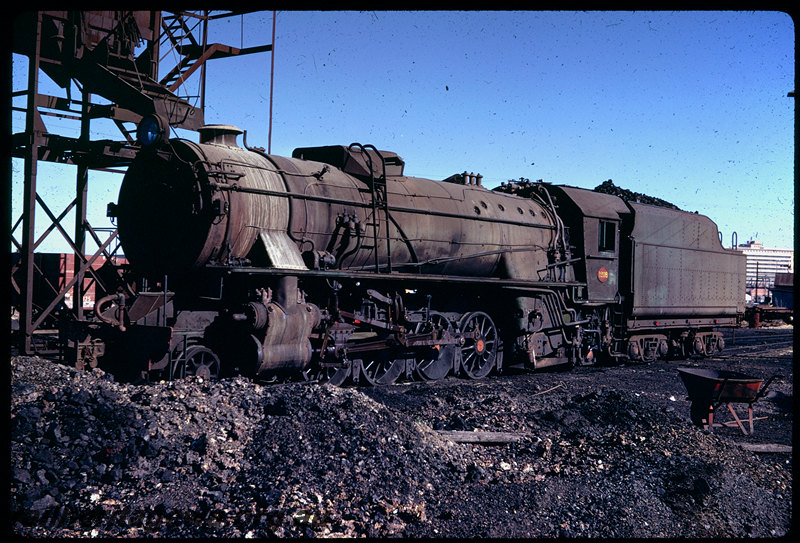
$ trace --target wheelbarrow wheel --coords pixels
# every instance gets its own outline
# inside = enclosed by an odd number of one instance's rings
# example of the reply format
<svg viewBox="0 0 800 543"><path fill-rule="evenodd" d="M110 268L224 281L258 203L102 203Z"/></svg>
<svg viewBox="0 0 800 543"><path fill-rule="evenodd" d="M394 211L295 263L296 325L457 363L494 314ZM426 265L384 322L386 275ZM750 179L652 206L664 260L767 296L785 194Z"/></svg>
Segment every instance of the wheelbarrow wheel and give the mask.
<svg viewBox="0 0 800 543"><path fill-rule="evenodd" d="M692 401L690 408L690 414L691 420L697 427L708 427L709 423L709 416L712 410L712 406L706 402Z"/></svg>

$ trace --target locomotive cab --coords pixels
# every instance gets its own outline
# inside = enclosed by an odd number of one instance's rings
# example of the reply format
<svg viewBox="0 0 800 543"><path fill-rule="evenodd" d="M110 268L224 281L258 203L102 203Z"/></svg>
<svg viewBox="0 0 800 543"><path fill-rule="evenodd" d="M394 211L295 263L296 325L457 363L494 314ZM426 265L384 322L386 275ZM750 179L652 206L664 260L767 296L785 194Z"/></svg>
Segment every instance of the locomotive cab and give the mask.
<svg viewBox="0 0 800 543"><path fill-rule="evenodd" d="M554 202L563 220L570 233L573 257L580 260L574 264L574 268L577 281L587 283L583 299L588 302L612 303L620 300L620 256L625 254L624 238L621 234L622 220L630 211L623 201L616 197L582 189L563 186L549 186Z"/></svg>

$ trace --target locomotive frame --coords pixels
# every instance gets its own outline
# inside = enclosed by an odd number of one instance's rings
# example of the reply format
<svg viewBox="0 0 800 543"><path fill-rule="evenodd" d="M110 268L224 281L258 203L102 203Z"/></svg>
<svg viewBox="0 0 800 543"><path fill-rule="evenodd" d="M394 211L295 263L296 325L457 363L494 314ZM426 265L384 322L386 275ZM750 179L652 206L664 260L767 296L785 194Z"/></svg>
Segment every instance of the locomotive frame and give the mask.
<svg viewBox="0 0 800 543"><path fill-rule="evenodd" d="M296 149L291 158L277 157L236 143L238 128L216 125L201 129L201 143L151 138L152 148L142 150L123 182L118 203L109 205L109 215L117 217L123 248L132 266L161 284L132 301L111 295L97 304L98 323L89 323L65 332L79 365L117 362L111 372L133 379L156 371L170 378L193 374L209 378L241 372L268 380L295 377L337 383L389 384L401 378L432 380L454 375L475 379L512 368L537 369L623 359L638 361L711 354L724 348L720 327L737 326L744 304L744 256L722 247L715 223L701 215L640 204L578 188L538 183L529 199L484 189L480 176L463 172L440 182L403 176L404 161L396 154L359 144ZM100 342L103 351L80 348Z"/></svg>

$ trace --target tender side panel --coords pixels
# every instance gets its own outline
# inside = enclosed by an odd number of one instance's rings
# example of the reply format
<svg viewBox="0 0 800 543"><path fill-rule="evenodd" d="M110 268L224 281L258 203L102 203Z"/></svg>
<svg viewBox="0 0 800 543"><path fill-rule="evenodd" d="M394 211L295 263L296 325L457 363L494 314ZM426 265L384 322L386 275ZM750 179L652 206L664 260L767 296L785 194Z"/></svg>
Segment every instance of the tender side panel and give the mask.
<svg viewBox="0 0 800 543"><path fill-rule="evenodd" d="M632 268L633 286L631 316L732 316L744 310L744 298L745 258L741 253L724 249L720 243L718 230L714 222L705 216L642 204L629 203L635 214L632 234L633 252Z"/></svg>

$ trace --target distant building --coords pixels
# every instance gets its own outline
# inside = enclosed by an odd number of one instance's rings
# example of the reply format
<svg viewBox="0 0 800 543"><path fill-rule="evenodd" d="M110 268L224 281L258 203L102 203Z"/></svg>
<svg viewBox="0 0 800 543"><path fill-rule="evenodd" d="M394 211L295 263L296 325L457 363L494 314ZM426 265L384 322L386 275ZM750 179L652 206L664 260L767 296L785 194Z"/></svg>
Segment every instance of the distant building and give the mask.
<svg viewBox="0 0 800 543"><path fill-rule="evenodd" d="M766 248L759 241L751 240L744 244L740 244L737 248L747 256L746 275L746 284L748 288L756 287L756 280L759 288L763 287L770 288L774 285L776 273L793 273L793 250L787 249L772 249Z"/></svg>

